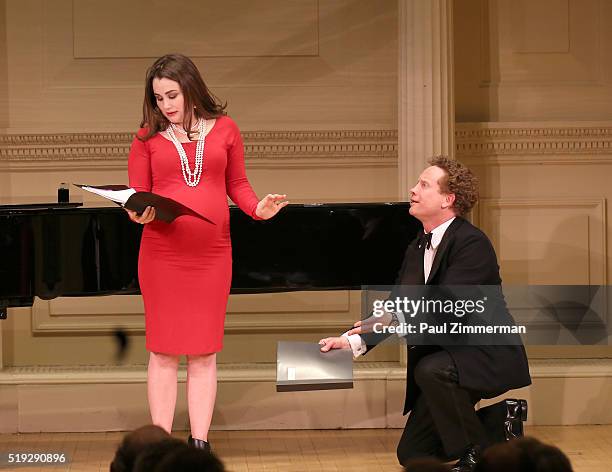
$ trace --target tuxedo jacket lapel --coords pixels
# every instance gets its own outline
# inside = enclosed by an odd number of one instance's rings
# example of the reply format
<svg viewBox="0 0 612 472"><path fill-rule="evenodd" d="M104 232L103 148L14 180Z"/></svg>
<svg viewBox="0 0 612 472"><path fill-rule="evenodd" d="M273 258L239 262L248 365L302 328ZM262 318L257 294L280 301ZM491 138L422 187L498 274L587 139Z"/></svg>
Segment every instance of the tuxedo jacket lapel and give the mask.
<svg viewBox="0 0 612 472"><path fill-rule="evenodd" d="M440 264L444 256L450 242L454 236L454 234L459 227L463 224L463 219L457 216L454 221L450 225L445 232L443 237L437 249L428 278L425 284L429 284L433 279L440 268ZM422 267L422 261L421 264Z"/></svg>
<svg viewBox="0 0 612 472"><path fill-rule="evenodd" d="M423 264L424 246L419 250L418 243L419 238L417 238L408 247L406 255L406 263L404 267L400 282L400 284L407 285L424 285L424 271Z"/></svg>

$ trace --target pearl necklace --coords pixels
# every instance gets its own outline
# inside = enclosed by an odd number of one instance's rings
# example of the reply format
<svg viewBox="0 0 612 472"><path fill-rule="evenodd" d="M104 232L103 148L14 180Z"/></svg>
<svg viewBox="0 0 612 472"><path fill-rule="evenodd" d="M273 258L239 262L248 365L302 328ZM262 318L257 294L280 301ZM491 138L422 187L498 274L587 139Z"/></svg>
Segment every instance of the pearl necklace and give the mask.
<svg viewBox="0 0 612 472"><path fill-rule="evenodd" d="M207 128L207 120L199 120L198 125L199 137L196 145L195 162L195 166L193 172L191 171L186 153L182 145L176 136L175 131L187 135L186 131L172 123L167 127L166 132L174 144L180 159L183 176L185 181L188 186L193 187L197 186L200 182L203 166L205 139Z"/></svg>

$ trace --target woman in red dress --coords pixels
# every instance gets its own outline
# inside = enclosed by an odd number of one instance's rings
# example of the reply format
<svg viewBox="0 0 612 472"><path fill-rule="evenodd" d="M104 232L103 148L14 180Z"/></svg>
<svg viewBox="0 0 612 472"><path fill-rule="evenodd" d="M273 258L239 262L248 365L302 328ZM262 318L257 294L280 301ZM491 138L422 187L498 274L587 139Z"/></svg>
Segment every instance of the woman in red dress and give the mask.
<svg viewBox="0 0 612 472"><path fill-rule="evenodd" d="M225 313L231 283L232 257L227 196L254 219L269 219L286 205L285 195L269 194L259 202L245 174L243 143L237 125L224 113L224 108L208 90L195 64L185 56L173 54L160 57L147 72L141 128L131 146L128 163L129 185L138 191L150 191L180 202L211 220L213 224L193 216L182 216L169 224L154 220L156 210L149 206L141 215L128 211L131 220L145 225L139 255L139 281L145 307L146 346L150 354L148 369L148 398L153 423L171 431L176 401L179 356L187 355L187 394L191 430L190 443L196 447L209 448L207 438L216 396L216 353L222 349Z"/></svg>

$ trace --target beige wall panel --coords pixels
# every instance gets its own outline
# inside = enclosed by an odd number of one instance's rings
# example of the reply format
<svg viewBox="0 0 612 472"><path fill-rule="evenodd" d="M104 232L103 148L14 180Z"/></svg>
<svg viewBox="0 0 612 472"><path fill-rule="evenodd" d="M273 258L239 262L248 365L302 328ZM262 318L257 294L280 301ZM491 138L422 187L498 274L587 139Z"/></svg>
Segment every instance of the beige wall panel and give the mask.
<svg viewBox="0 0 612 472"><path fill-rule="evenodd" d="M612 31L604 26L612 22L612 3L600 0L544 0L536 2L505 0L460 0L455 3L455 36L456 116L458 121L603 120L612 119Z"/></svg>
<svg viewBox="0 0 612 472"><path fill-rule="evenodd" d="M500 0L491 0L491 12L497 16L490 16L492 34L498 37L498 49L490 52L499 55L498 70L492 69L492 83L502 86L518 84L535 86L540 82L554 83L577 82L594 84L601 79L599 63L602 59L599 41L603 33L600 23L600 0L569 0L565 0L537 2Z"/></svg>
<svg viewBox="0 0 612 472"><path fill-rule="evenodd" d="M49 431L63 432L80 431L82 427L79 423L85 415L88 419L90 431L102 431L133 430L135 425L150 424L150 417L146 407L146 384L121 385L121 402L117 401L117 385L109 384L71 385L69 395L64 385L40 385L20 386L19 399L20 416L19 421L19 431L24 432L41 431L41 421L47 425L43 427ZM176 420L184 420L185 416L179 409Z"/></svg>
<svg viewBox="0 0 612 472"><path fill-rule="evenodd" d="M604 200L582 200L574 199L570 202L563 202L558 199L542 201L532 199L526 200L498 200L482 199L479 204L479 226L488 234L497 250L503 281L508 284L598 285L605 284L607 267L606 252L607 230Z"/></svg>
<svg viewBox="0 0 612 472"><path fill-rule="evenodd" d="M32 334L32 308L23 307L10 309L7 321L3 320L2 345L4 366L51 365L113 365L117 363L118 344L111 334L103 334L75 335L67 332L61 335L48 335ZM131 344L122 361L126 364L145 364L147 360L143 335L130 336Z"/></svg>
<svg viewBox="0 0 612 472"><path fill-rule="evenodd" d="M51 300L43 300L36 298L32 308L32 332L40 334L47 333L94 333L98 332L111 333L118 328L131 332L144 332L144 321L143 316L144 310L141 296L107 296L105 297L62 297Z"/></svg>
<svg viewBox="0 0 612 472"><path fill-rule="evenodd" d="M214 53L219 57L201 57L195 59L212 91L230 105L229 112L244 130L279 129L393 129L396 123L397 47L396 1L365 2L358 0L320 0L318 5L316 54L311 56L255 56L242 52L242 42L233 43L233 34L220 39L223 51ZM152 61L147 50L128 58L74 58L74 24L72 2L68 0L24 0L9 2L7 10L7 25L10 114L9 132L42 132L99 130L134 130L140 121L145 71ZM285 50L303 39L278 40L275 32L270 32L271 38L261 38ZM239 29L235 24L241 17L227 14L218 25L228 31ZM137 27L130 30L134 41L124 41L137 45L143 28ZM284 6L268 17L277 22L289 6ZM115 14L117 10L106 2L95 8ZM291 2L297 8L309 8L317 2ZM165 28L149 28L150 39ZM310 13L304 22L313 23ZM99 30L107 24L101 22Z"/></svg>
<svg viewBox="0 0 612 472"><path fill-rule="evenodd" d="M167 2L141 0L126 2L119 0L108 0L102 3L95 0L78 0L73 3L74 58L111 58L158 57L170 51L180 51L192 57L316 55L318 51L318 9L316 0L262 0L255 2L244 0L227 0L220 2L209 0L195 2L183 0L174 1L170 11Z"/></svg>
<svg viewBox="0 0 612 472"><path fill-rule="evenodd" d="M540 0L533 2L526 0L513 1L509 24L514 33L515 49L516 53L570 53L570 23L569 19L570 7L570 0Z"/></svg>

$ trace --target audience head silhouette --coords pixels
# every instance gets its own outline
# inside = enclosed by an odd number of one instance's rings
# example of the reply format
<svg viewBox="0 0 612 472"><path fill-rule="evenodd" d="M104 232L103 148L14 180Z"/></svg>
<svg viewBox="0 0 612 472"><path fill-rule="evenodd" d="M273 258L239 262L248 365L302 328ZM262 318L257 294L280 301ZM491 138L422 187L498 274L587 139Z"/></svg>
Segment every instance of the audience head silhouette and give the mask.
<svg viewBox="0 0 612 472"><path fill-rule="evenodd" d="M523 438L518 440L492 446L484 452L481 460L477 465L473 472L572 472L573 470L570 462L566 455L557 447L545 444L534 438Z"/></svg>
<svg viewBox="0 0 612 472"><path fill-rule="evenodd" d="M187 444L183 441L174 438L170 438L157 443L149 444L137 457L134 463L133 472L150 472L155 470L164 457L172 452L179 451L185 452L188 448Z"/></svg>
<svg viewBox="0 0 612 472"><path fill-rule="evenodd" d="M110 472L127 472L132 471L137 457L145 448L151 444L155 444L168 439L171 437L165 430L158 426L154 425L145 425L126 435L123 439L116 451L114 458L110 465Z"/></svg>
<svg viewBox="0 0 612 472"><path fill-rule="evenodd" d="M225 470L222 462L213 454L202 449L190 448L185 449L178 449L170 452L161 460L159 464L153 471L157 472L224 472Z"/></svg>

